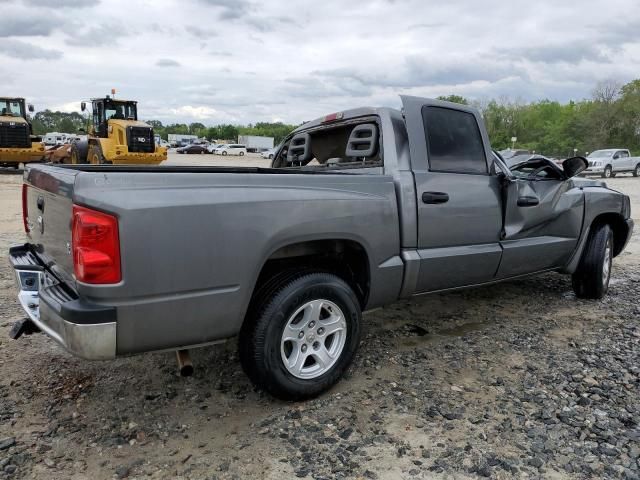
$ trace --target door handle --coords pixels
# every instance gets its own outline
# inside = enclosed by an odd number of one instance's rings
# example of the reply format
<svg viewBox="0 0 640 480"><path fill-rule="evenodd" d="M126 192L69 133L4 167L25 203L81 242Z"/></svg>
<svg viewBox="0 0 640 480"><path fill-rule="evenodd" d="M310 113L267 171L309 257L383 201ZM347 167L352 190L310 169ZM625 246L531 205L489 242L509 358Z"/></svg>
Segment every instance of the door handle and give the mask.
<svg viewBox="0 0 640 480"><path fill-rule="evenodd" d="M422 199L423 203L428 204L440 204L448 202L449 198L449 194L442 192L424 192L422 195Z"/></svg>
<svg viewBox="0 0 640 480"><path fill-rule="evenodd" d="M527 207L536 206L539 204L539 200L537 197L533 196L523 196L518 198L517 202L517 206L522 207Z"/></svg>

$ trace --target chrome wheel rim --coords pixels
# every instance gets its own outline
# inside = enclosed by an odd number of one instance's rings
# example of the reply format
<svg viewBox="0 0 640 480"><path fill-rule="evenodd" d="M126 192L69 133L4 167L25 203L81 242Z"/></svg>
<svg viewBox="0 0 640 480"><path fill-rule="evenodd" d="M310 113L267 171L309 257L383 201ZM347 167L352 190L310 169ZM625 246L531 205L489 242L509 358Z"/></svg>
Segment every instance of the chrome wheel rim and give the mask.
<svg viewBox="0 0 640 480"><path fill-rule="evenodd" d="M605 248L604 258L602 270L602 281L604 286L606 287L608 283L611 269L611 240L608 238Z"/></svg>
<svg viewBox="0 0 640 480"><path fill-rule="evenodd" d="M605 176L606 178L610 178L611 176L611 170L607 168L606 170L605 168Z"/></svg>
<svg viewBox="0 0 640 480"><path fill-rule="evenodd" d="M281 339L281 357L286 370L296 378L305 379L312 379L322 375L331 369L340 357L345 347L347 335L347 324L342 310L334 303L328 300L318 299L307 302L296 310L289 318L284 328Z"/></svg>

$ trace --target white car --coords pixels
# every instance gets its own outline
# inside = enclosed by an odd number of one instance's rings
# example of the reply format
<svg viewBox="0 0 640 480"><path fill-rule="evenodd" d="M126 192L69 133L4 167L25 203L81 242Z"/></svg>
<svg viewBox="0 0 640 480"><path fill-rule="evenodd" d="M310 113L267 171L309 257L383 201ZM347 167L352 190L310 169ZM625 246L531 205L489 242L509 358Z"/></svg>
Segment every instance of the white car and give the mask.
<svg viewBox="0 0 640 480"><path fill-rule="evenodd" d="M267 159L273 159L275 155L276 151L276 148L272 148L264 151L260 154L262 158Z"/></svg>
<svg viewBox="0 0 640 480"><path fill-rule="evenodd" d="M247 152L246 146L241 144L230 144L226 145L222 145L215 149L213 153L220 155L235 155L244 156Z"/></svg>

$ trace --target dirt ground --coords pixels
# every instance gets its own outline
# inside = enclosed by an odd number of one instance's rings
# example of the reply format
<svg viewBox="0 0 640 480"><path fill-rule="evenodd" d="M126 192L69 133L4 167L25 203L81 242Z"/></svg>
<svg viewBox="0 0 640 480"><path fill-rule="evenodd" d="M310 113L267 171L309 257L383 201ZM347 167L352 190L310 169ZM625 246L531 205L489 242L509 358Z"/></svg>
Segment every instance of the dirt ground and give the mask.
<svg viewBox="0 0 640 480"><path fill-rule="evenodd" d="M14 341L7 336L13 322L23 317L15 297L14 278L6 257L0 259L0 478L67 479L153 478L212 479L364 478L369 479L434 478L638 478L640 471L640 353L640 240L636 233L626 251L615 260L610 293L602 302L575 299L568 276L549 274L478 289L406 300L365 315L365 331L359 353L345 379L323 397L303 403L283 403L255 390L241 371L234 342L193 351L195 374L190 378L178 377L174 353L156 353L104 362L88 362L72 357L44 335L34 335ZM23 240L19 176L1 175L0 186L0 253ZM640 179L625 176L609 180L608 185L631 195L634 221L640 224ZM188 162L214 162L216 157L189 158ZM187 162L173 154L170 162ZM248 156L243 162L264 162Z"/></svg>

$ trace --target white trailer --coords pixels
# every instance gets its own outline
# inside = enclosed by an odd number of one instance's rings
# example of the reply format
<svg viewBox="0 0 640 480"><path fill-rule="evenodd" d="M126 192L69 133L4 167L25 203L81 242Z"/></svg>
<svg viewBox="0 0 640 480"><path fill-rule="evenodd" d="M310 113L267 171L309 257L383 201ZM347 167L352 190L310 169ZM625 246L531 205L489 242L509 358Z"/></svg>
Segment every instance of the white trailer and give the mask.
<svg viewBox="0 0 640 480"><path fill-rule="evenodd" d="M174 145L187 145L193 143L198 139L197 135L170 134L168 134L168 140L169 144Z"/></svg>
<svg viewBox="0 0 640 480"><path fill-rule="evenodd" d="M252 152L259 152L271 149L274 147L274 138L272 137L257 136L247 135L240 135L238 138L238 144L246 145L247 151Z"/></svg>

